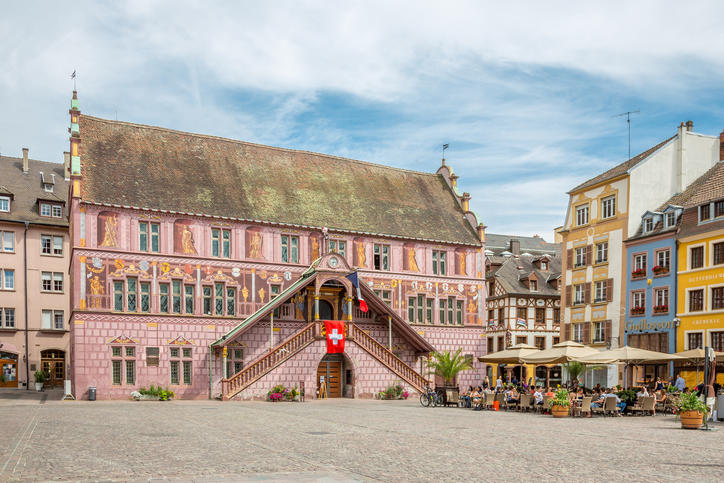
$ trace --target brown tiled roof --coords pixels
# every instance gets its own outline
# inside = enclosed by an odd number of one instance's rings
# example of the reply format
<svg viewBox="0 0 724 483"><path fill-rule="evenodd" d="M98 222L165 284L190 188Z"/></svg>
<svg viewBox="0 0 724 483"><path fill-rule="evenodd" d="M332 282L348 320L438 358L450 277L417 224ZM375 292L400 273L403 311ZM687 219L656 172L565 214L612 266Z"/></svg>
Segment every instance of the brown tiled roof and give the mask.
<svg viewBox="0 0 724 483"><path fill-rule="evenodd" d="M82 195L85 201L277 223L445 242L480 245L476 232L466 218L452 192L440 175L416 172L321 154L266 146L215 137L80 115Z"/></svg>
<svg viewBox="0 0 724 483"><path fill-rule="evenodd" d="M29 159L28 163L29 171L26 175L22 170L22 158L0 156L0 193L6 195L11 194L13 198L11 202L11 209L9 213L0 212L0 221L9 221L38 223L68 227L67 215L62 218L41 217L39 213L38 199L66 203L68 192L68 183L64 179L64 167L62 163L54 163ZM47 179L51 174L55 174L54 192L50 193L43 190L40 172L44 173Z"/></svg>
<svg viewBox="0 0 724 483"><path fill-rule="evenodd" d="M549 282L560 278L561 268L561 259L558 255L549 259L549 270L546 271L540 270L534 262L538 257L523 255L517 257L509 257L503 263L492 275L488 274L487 279L495 278L501 286L507 295L533 295L560 296L560 291L553 287ZM529 278L534 272L538 281L538 289L532 292L521 279ZM489 293L488 297L495 297Z"/></svg>
<svg viewBox="0 0 724 483"><path fill-rule="evenodd" d="M704 174L687 187L687 189L680 194L676 195L670 199L667 205L672 204L682 206L686 208L712 201L724 198L724 162L719 161Z"/></svg>
<svg viewBox="0 0 724 483"><path fill-rule="evenodd" d="M622 175L642 161L676 137L676 134L651 148L633 157L595 177L588 180L569 191L569 194L585 188L590 187Z"/></svg>

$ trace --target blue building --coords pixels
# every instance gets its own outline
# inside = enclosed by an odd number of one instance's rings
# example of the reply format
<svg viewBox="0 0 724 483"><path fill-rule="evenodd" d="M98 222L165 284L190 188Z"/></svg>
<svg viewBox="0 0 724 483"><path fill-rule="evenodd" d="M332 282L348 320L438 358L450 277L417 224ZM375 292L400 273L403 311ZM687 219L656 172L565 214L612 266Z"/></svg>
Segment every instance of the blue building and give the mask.
<svg viewBox="0 0 724 483"><path fill-rule="evenodd" d="M641 224L636 234L624 242L627 264L625 303L625 345L650 350L672 353L676 352L676 266L677 261L676 234L683 208L677 195L655 211L648 211L642 215ZM667 379L672 376L673 364L662 364L627 368L626 380L635 384L660 377Z"/></svg>

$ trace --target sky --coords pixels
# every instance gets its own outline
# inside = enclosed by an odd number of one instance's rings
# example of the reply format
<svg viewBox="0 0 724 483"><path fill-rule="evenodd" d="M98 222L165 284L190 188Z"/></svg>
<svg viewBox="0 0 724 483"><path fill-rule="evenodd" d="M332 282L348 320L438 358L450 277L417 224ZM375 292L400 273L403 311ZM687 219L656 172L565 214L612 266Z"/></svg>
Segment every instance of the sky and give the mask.
<svg viewBox="0 0 724 483"><path fill-rule="evenodd" d="M492 233L539 235L552 241L554 228L563 223L570 188L627 159L628 147L626 111L641 111L631 116L631 150L632 156L673 135L680 122L693 119L695 132L717 136L724 128L724 2L708 1L505 2L467 1L231 2L136 1L120 2L28 2L4 4L0 25L0 95L6 114L0 118L0 154L20 157L22 147L29 147L31 158L59 162L68 147L69 103L74 83L69 76L75 69L81 112L96 116L336 155L425 172L435 172L441 163L441 146L448 143L447 162L459 176L458 188L471 194L471 208Z"/></svg>

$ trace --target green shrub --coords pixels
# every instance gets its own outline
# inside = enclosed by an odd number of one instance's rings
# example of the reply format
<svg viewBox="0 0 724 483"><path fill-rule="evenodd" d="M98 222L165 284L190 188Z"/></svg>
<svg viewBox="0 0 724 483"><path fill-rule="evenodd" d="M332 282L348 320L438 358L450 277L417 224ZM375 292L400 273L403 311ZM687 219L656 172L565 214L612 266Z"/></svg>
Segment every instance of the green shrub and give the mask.
<svg viewBox="0 0 724 483"><path fill-rule="evenodd" d="M687 411L697 411L704 414L708 413L709 408L705 403L700 400L698 396L694 393L690 393L688 394L683 394L680 396L680 400L676 405L679 413Z"/></svg>

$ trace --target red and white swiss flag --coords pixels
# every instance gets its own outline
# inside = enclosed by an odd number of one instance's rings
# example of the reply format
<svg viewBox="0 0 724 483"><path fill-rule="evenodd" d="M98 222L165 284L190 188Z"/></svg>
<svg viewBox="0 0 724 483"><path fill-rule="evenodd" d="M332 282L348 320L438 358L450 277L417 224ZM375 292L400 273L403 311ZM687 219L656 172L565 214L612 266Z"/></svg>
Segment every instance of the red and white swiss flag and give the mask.
<svg viewBox="0 0 724 483"><path fill-rule="evenodd" d="M327 353L344 353L345 337L345 321L325 321L325 326L327 345Z"/></svg>

